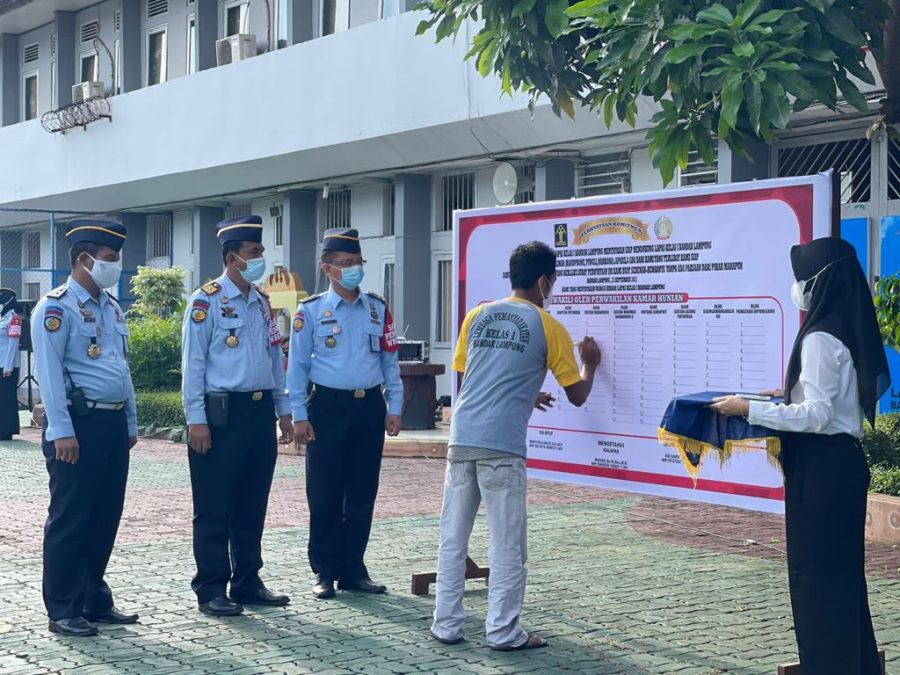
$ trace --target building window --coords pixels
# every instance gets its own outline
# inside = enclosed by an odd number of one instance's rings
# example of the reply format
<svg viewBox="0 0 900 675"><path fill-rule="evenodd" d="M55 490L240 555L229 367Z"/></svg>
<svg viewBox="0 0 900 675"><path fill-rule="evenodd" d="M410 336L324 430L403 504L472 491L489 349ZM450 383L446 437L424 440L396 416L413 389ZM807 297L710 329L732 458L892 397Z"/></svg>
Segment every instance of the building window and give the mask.
<svg viewBox="0 0 900 675"><path fill-rule="evenodd" d="M225 212L225 218L229 219L241 217L246 217L251 215L251 203L245 203L243 204L236 204L226 207Z"/></svg>
<svg viewBox="0 0 900 675"><path fill-rule="evenodd" d="M122 45L120 39L116 39L114 45L114 67L115 71L114 76L114 90L116 94L120 94L122 90L122 74L121 70L122 52Z"/></svg>
<svg viewBox="0 0 900 675"><path fill-rule="evenodd" d="M41 236L40 232L30 232L24 234L23 251L23 268L28 269L37 269L41 267Z"/></svg>
<svg viewBox="0 0 900 675"><path fill-rule="evenodd" d="M196 18L193 14L188 17L187 38L187 74L193 74L197 72L197 33Z"/></svg>
<svg viewBox="0 0 900 675"><path fill-rule="evenodd" d="M322 0L322 15L323 19L322 30L322 35L328 35L349 29L350 11L350 0Z"/></svg>
<svg viewBox="0 0 900 675"><path fill-rule="evenodd" d="M245 33L247 29L246 24L248 7L249 3L245 2L228 6L225 10L226 14L225 16L226 38L238 34Z"/></svg>
<svg viewBox="0 0 900 675"><path fill-rule="evenodd" d="M381 18L385 18L397 15L401 12L400 5L400 0L381 0L381 10L380 14Z"/></svg>
<svg viewBox="0 0 900 675"><path fill-rule="evenodd" d="M167 30L164 28L152 31L148 35L148 41L147 82L148 86L163 83L167 78Z"/></svg>
<svg viewBox="0 0 900 675"><path fill-rule="evenodd" d="M718 154L717 147L714 143L714 163L708 166L702 159L696 150L690 151L686 168L684 170L678 169L676 175L678 187L682 187L717 184L718 178L718 173L717 166Z"/></svg>
<svg viewBox="0 0 900 675"><path fill-rule="evenodd" d="M289 21L288 6L291 0L276 0L276 7L273 13L276 19L275 35L276 37L276 48L281 49L287 47L289 38L288 31Z"/></svg>
<svg viewBox="0 0 900 675"><path fill-rule="evenodd" d="M279 207L279 213L274 217L275 235L275 246L283 246L283 215Z"/></svg>
<svg viewBox="0 0 900 675"><path fill-rule="evenodd" d="M150 19L161 15L167 13L168 9L168 0L147 0L147 18Z"/></svg>
<svg viewBox="0 0 900 675"><path fill-rule="evenodd" d="M322 227L323 231L338 228L351 228L351 191L348 189L330 191L328 197L324 199Z"/></svg>
<svg viewBox="0 0 900 675"><path fill-rule="evenodd" d="M81 25L81 43L92 43L99 35L99 22L95 20Z"/></svg>
<svg viewBox="0 0 900 675"><path fill-rule="evenodd" d="M438 226L438 231L451 231L453 227L453 211L471 209L474 205L475 174L471 172L458 174L449 175L441 177L441 188L440 192L441 198L441 217Z"/></svg>
<svg viewBox="0 0 900 675"><path fill-rule="evenodd" d="M35 74L26 75L24 81L24 96L23 100L24 106L24 120L31 120L37 118L39 102L38 99L38 76L36 72Z"/></svg>
<svg viewBox="0 0 900 675"><path fill-rule="evenodd" d="M437 304L438 310L436 314L435 342L450 342L452 338L452 260L439 260L437 264Z"/></svg>
<svg viewBox="0 0 900 675"><path fill-rule="evenodd" d="M24 287L23 300L39 300L41 296L41 286L40 282L25 282Z"/></svg>
<svg viewBox="0 0 900 675"><path fill-rule="evenodd" d="M53 110L57 108L57 65L55 60L50 63L50 106Z"/></svg>
<svg viewBox="0 0 900 675"><path fill-rule="evenodd" d="M841 176L841 203L851 203L868 202L871 197L871 145L866 138L850 139L850 140L808 144L794 147L779 148L777 162L778 177L806 176L832 169Z"/></svg>
<svg viewBox="0 0 900 675"><path fill-rule="evenodd" d="M89 53L81 55L81 78L80 82L94 82L99 81L98 64L98 56L96 52Z"/></svg>
<svg viewBox="0 0 900 675"><path fill-rule="evenodd" d="M383 232L384 236L395 236L395 184L393 183L385 187L385 207Z"/></svg>
<svg viewBox="0 0 900 675"><path fill-rule="evenodd" d="M395 306L395 265L394 261L384 262L383 271L383 296L387 302L387 306L391 308Z"/></svg>
<svg viewBox="0 0 900 675"><path fill-rule="evenodd" d="M888 149L888 200L900 200L900 140L890 137Z"/></svg>
<svg viewBox="0 0 900 675"><path fill-rule="evenodd" d="M608 153L584 157L584 162L578 171L576 193L580 197L610 195L626 193L630 191L630 156L628 151Z"/></svg>
<svg viewBox="0 0 900 675"><path fill-rule="evenodd" d="M170 266L172 254L172 220L170 215L152 215L147 217L147 249L146 254L148 266L163 268Z"/></svg>

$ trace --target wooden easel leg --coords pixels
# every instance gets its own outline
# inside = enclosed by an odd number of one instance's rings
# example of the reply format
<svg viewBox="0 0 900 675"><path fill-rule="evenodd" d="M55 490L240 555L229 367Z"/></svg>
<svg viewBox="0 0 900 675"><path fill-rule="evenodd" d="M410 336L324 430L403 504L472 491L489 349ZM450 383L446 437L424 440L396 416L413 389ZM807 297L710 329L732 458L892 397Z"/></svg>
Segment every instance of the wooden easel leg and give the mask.
<svg viewBox="0 0 900 675"><path fill-rule="evenodd" d="M429 572L427 573L412 574L411 592L414 596L428 595L430 585L437 581L437 572ZM489 567L480 567L467 555L465 579L484 579L488 584L489 574Z"/></svg>
<svg viewBox="0 0 900 675"><path fill-rule="evenodd" d="M777 675L801 675L801 668L799 663L779 665L778 668ZM879 650L878 652L881 668L882 675L886 675L886 658L884 650Z"/></svg>

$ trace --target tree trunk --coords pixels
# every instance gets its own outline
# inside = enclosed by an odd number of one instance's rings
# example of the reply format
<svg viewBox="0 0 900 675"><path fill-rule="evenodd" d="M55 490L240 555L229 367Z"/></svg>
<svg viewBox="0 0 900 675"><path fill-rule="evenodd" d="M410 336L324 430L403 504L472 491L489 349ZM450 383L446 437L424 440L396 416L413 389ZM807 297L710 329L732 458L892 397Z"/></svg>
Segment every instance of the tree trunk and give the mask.
<svg viewBox="0 0 900 675"><path fill-rule="evenodd" d="M877 65L886 90L886 97L882 106L882 110L887 122L893 124L900 123L900 0L893 0L893 16L885 23L884 34L885 61Z"/></svg>

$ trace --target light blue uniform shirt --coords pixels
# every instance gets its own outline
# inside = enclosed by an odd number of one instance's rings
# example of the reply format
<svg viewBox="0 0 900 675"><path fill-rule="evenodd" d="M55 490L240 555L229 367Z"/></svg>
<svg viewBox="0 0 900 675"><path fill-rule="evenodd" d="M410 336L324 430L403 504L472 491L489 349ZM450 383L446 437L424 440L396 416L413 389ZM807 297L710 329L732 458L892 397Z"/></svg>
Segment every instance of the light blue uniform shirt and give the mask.
<svg viewBox="0 0 900 675"><path fill-rule="evenodd" d="M389 415L402 414L403 390L398 361L398 345L391 315L383 299L373 294L361 293L352 304L344 300L331 288L326 293L306 299L300 303L292 324L287 382L294 421L307 421L308 386L310 382L330 388L344 390L369 389L384 385Z"/></svg>
<svg viewBox="0 0 900 675"><path fill-rule="evenodd" d="M195 291L191 297L182 326L182 384L185 415L188 424L207 424L204 395L210 392L237 392L272 391L278 417L290 414L290 406L285 388L285 378L282 360L281 338L267 298L252 284L246 298L232 281L224 274L215 281Z"/></svg>
<svg viewBox="0 0 900 675"><path fill-rule="evenodd" d="M13 311L9 311L0 320L0 369L5 373L12 373L19 364L19 344L21 335L22 325L21 318Z"/></svg>
<svg viewBox="0 0 900 675"><path fill-rule="evenodd" d="M67 392L74 386L81 388L89 401L108 403L125 403L129 437L137 437L137 425L134 389L127 360L129 330L123 313L116 300L106 292L102 290L97 301L71 276L67 284L42 298L36 306L31 319L31 331L37 377L48 423L46 438L50 440L75 436L67 402ZM89 352L92 342L101 349L97 358L90 358Z"/></svg>

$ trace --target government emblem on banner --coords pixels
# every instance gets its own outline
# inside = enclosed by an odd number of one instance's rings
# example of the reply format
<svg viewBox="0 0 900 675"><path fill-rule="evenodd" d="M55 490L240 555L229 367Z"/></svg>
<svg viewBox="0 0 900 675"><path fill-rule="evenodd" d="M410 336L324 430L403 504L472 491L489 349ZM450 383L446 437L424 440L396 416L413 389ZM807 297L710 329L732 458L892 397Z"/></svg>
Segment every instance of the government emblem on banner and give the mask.
<svg viewBox="0 0 900 675"><path fill-rule="evenodd" d="M673 224L671 220L665 216L662 216L657 219L654 225L654 233L659 240L666 240L670 238L673 231Z"/></svg>
<svg viewBox="0 0 900 675"><path fill-rule="evenodd" d="M568 229L566 223L558 223L554 225L555 247L559 248L562 247L568 247Z"/></svg>

